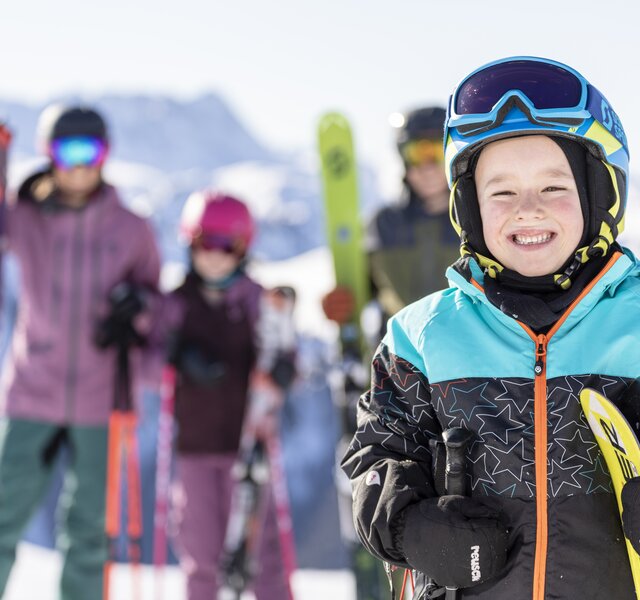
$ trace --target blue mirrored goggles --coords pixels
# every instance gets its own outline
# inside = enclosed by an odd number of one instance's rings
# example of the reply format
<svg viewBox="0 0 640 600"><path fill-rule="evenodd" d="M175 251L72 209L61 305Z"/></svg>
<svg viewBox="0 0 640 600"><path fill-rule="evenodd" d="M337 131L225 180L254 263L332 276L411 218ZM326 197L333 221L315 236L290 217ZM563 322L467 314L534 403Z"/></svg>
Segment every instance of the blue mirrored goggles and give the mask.
<svg viewBox="0 0 640 600"><path fill-rule="evenodd" d="M565 65L550 60L532 57L517 57L492 63L475 71L459 84L450 100L447 129L455 129L460 137L474 136L498 127L514 106L526 115L530 122L545 126L578 127L588 119L594 118L605 127L626 147L626 138L619 119L605 98L576 71Z"/></svg>
<svg viewBox="0 0 640 600"><path fill-rule="evenodd" d="M50 156L56 167L66 170L79 166L94 167L102 165L106 158L108 147L105 141L99 138L88 136L72 136L55 139L51 142L50 149Z"/></svg>

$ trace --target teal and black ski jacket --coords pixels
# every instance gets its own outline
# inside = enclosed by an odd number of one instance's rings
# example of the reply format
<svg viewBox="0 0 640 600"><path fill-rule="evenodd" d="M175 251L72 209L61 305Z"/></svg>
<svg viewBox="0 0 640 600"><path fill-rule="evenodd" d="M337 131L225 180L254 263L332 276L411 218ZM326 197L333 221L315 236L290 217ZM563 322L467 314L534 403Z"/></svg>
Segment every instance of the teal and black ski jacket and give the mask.
<svg viewBox="0 0 640 600"><path fill-rule="evenodd" d="M506 569L495 579L460 592L462 598L485 600L631 600L635 595L618 510L606 465L580 407L579 392L585 387L594 388L616 403L640 373L640 265L631 252L615 252L597 277L593 279L548 332L539 335L489 302L483 291L484 274L472 259L468 279L451 267L447 272L451 287L408 306L389 321L388 330L374 358L371 389L360 399L357 431L342 464L353 483L354 521L361 540L372 553L389 562L407 566L401 550L404 508L420 500L437 495L432 472L432 455L429 440L438 439L445 428L464 427L476 434L468 452L468 485L471 495L498 497L511 527L510 552ZM365 477L373 469L377 477Z"/></svg>

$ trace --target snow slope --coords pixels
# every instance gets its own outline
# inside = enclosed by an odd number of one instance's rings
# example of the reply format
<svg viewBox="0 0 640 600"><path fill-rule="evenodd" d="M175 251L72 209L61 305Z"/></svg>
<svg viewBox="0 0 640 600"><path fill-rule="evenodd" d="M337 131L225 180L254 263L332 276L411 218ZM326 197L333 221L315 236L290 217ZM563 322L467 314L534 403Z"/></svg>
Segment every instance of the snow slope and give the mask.
<svg viewBox="0 0 640 600"><path fill-rule="evenodd" d="M18 560L12 574L3 600L58 600L58 584L61 567L60 557L58 553L23 542L18 551ZM352 600L355 596L355 587L351 573L347 571L325 571L303 570L295 573L292 583L296 599L303 600ZM169 567L163 571L162 582L163 597L167 600L186 600L184 578L177 567ZM113 588L112 597L121 600L133 600L133 582L131 568L120 565L114 569L112 584ZM155 600L156 575L151 567L142 567L141 574L143 596L135 600ZM243 600L253 600L254 596L248 593L243 596Z"/></svg>

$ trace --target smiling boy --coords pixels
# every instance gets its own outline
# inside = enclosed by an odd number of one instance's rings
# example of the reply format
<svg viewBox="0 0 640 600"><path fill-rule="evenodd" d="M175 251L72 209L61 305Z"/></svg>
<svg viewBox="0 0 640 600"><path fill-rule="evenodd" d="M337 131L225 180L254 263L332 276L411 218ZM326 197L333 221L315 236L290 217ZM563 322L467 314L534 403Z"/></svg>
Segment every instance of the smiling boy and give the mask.
<svg viewBox="0 0 640 600"><path fill-rule="evenodd" d="M640 340L640 268L634 256L614 242L623 225L628 177L628 150L621 124L605 98L575 70L558 62L534 57L514 57L490 63L465 77L451 96L445 129L445 165L451 189L450 218L461 239L461 258L447 272L451 287L414 303L392 318L374 361L371 390L360 399L357 431L342 465L352 480L356 529L365 546L379 558L432 578L441 588L432 596L422 588L414 598L441 597L443 586L459 589L456 597L483 600L633 599L635 595L622 529L609 475L577 398L583 387L595 388L616 403L640 373L637 348ZM436 447L444 431L455 426L472 432L466 458L467 496L448 495Z"/></svg>

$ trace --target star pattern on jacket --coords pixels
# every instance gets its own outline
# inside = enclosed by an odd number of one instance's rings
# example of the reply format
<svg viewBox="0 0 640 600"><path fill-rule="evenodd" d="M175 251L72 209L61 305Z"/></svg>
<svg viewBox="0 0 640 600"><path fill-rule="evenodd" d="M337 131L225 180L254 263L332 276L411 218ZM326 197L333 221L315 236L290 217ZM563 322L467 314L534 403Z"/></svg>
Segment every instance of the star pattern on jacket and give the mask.
<svg viewBox="0 0 640 600"><path fill-rule="evenodd" d="M450 427L465 427L475 434L468 450L468 477L472 492L486 495L533 496L536 490L535 423L535 399L533 378L471 378L432 383L417 367L393 354L383 345L373 364L374 372L372 389L360 401L365 415L353 443L379 444L387 450L412 459L430 459L429 441L440 437L442 431ZM553 377L547 381L546 407L547 411L547 445L546 452L547 490L550 497L581 493L588 494L610 490L610 478L602 463L600 451L585 419L579 401L579 392L588 386L616 397L627 384L620 379L591 375L577 376Z"/></svg>

